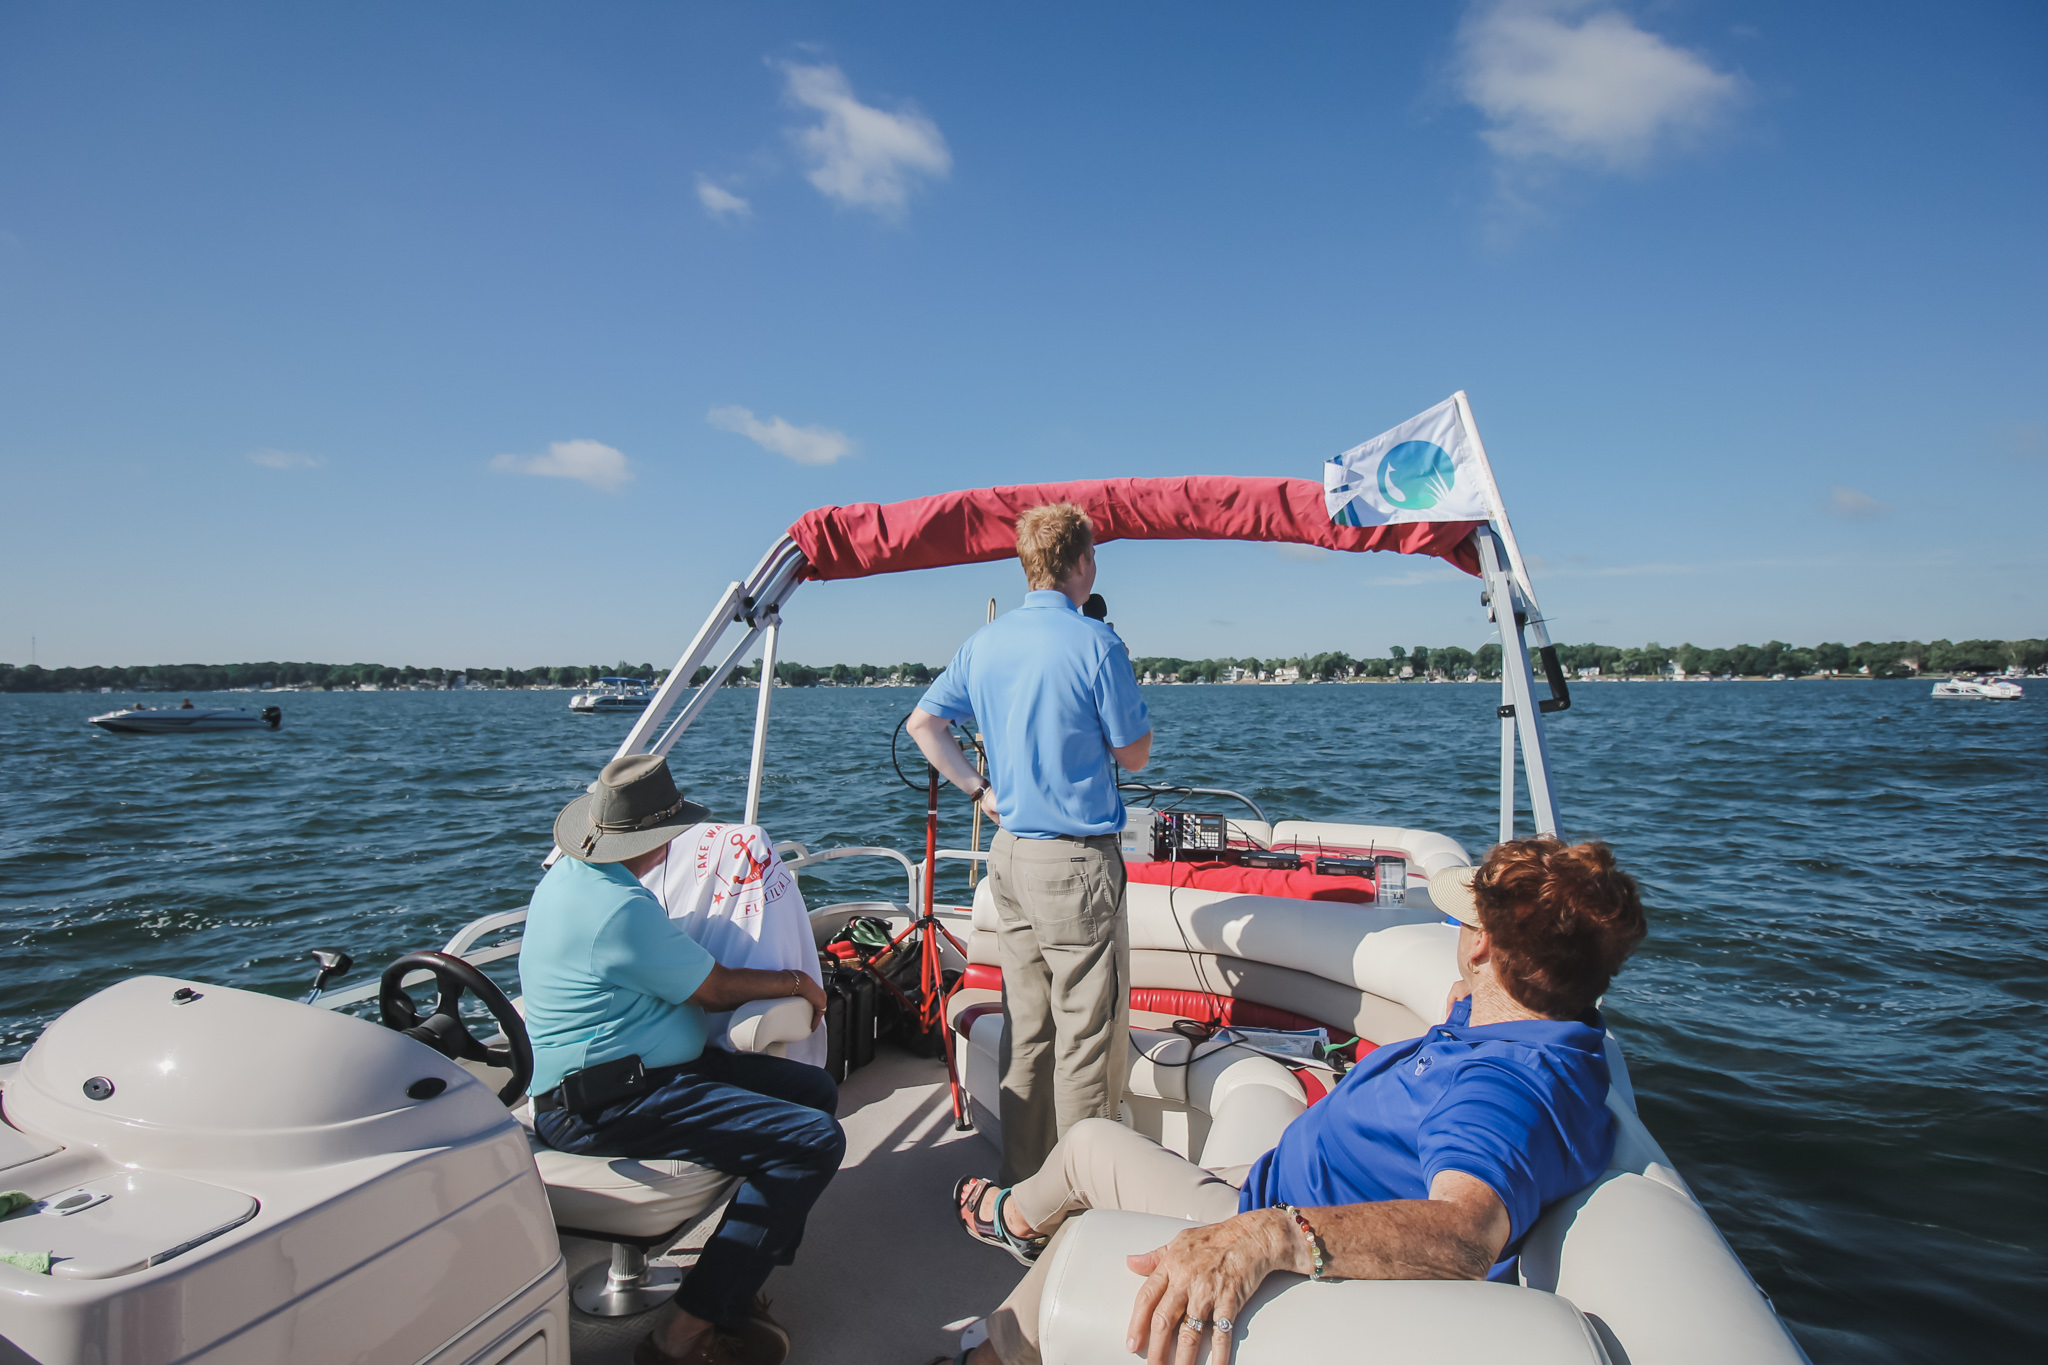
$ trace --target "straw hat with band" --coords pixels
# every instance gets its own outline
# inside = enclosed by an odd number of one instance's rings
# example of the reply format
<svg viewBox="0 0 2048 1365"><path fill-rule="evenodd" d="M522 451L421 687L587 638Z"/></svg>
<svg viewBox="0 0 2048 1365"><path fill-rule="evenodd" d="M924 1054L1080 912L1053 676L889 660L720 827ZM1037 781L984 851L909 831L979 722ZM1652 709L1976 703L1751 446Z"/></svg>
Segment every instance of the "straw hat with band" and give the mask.
<svg viewBox="0 0 2048 1365"><path fill-rule="evenodd" d="M1434 907L1464 925L1481 931L1485 928L1478 910L1473 884L1478 868L1466 866L1446 868L1432 874L1429 880L1430 899Z"/></svg>
<svg viewBox="0 0 2048 1365"><path fill-rule="evenodd" d="M589 863L617 863L648 853L675 839L687 828L710 818L707 808L685 799L675 784L663 755L641 754L615 759L606 765L588 793L571 801L559 814L554 825L554 843L570 856Z"/></svg>

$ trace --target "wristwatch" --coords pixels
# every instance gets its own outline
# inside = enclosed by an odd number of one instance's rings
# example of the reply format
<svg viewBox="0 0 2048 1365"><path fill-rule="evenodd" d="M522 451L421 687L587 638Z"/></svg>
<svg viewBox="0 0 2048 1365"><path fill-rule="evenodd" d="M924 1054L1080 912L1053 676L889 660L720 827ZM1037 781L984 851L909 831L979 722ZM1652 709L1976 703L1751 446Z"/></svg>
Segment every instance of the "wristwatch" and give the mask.
<svg viewBox="0 0 2048 1365"><path fill-rule="evenodd" d="M970 798L971 802L978 804L981 800L991 789L992 784L984 781L979 789L973 793Z"/></svg>

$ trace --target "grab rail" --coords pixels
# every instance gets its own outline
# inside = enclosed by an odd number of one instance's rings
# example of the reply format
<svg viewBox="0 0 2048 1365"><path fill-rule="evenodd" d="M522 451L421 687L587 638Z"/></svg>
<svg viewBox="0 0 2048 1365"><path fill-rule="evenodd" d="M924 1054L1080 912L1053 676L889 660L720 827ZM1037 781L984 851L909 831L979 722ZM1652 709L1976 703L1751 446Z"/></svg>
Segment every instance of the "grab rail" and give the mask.
<svg viewBox="0 0 2048 1365"><path fill-rule="evenodd" d="M868 856L889 858L901 864L905 872L908 891L907 904L919 904L918 868L907 856L896 850L879 846L848 846L823 850L813 853L798 844L799 855L793 859L784 858L784 866L793 872L814 864L854 856ZM780 856L783 846L778 846L776 851Z"/></svg>
<svg viewBox="0 0 2048 1365"><path fill-rule="evenodd" d="M489 914L463 925L441 950L479 966L517 955L522 945L524 936L474 952L474 945L490 934L525 923L528 913L525 908ZM884 857L898 862L905 871L908 895L904 904L914 906L920 903L920 866L899 851L881 846L848 846L811 852L803 843L787 841L773 847L792 873L811 865L856 856ZM314 1002L319 1008L336 1009L378 996L380 983L372 981L324 993ZM403 983L408 989L434 979L431 973L421 971L408 974ZM940 850L939 857L984 858L988 855L961 850Z"/></svg>
<svg viewBox="0 0 2048 1365"><path fill-rule="evenodd" d="M1271 823L1262 808L1252 799L1238 792L1226 789L1124 781L1118 784L1118 790L1142 791L1152 795L1212 795L1226 797L1237 801L1248 807L1262 823Z"/></svg>
<svg viewBox="0 0 2048 1365"><path fill-rule="evenodd" d="M486 935L499 929L522 923L527 919L527 908L520 909L487 915L463 927L441 951L456 956L463 956L472 945Z"/></svg>
<svg viewBox="0 0 2048 1365"><path fill-rule="evenodd" d="M380 993L380 980L374 980L340 990L323 993L313 1004L316 1008L335 1009L377 997ZM508 943L497 945L481 951L459 955L472 965L480 966L517 955L524 939L514 939ZM435 980L433 973L422 970L408 973L401 985L407 989ZM518 913L524 919L524 911Z"/></svg>

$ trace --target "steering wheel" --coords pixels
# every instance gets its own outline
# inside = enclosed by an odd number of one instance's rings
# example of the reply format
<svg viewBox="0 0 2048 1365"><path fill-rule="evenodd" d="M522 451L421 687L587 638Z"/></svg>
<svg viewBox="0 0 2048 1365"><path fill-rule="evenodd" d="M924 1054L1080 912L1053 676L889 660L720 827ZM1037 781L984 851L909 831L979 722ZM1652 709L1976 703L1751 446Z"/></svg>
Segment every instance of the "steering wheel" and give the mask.
<svg viewBox="0 0 2048 1365"><path fill-rule="evenodd" d="M497 1095L509 1107L524 1095L533 1075L534 1059L529 1036L522 1018L502 990L474 965L458 957L440 951L414 951L394 960L382 973L379 997L383 1025L424 1043L452 1060L469 1060L512 1072L512 1077ZM473 1036L460 1017L459 1004L465 989L476 994L502 1028L508 1043L505 1047L488 1047ZM421 968L434 974L439 994L433 1013L422 1017L401 985L407 975Z"/></svg>

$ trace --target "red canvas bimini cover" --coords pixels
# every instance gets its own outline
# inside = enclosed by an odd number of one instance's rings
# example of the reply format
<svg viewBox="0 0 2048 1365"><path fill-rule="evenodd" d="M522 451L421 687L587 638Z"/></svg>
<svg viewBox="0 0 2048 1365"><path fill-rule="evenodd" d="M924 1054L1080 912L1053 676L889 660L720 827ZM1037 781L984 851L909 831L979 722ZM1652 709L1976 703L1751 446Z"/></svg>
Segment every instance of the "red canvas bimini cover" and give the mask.
<svg viewBox="0 0 2048 1365"><path fill-rule="evenodd" d="M1177 478L1097 480L968 490L885 505L871 503L815 509L789 528L808 561L807 577L829 580L1014 558L1017 518L1030 507L1065 501L1081 506L1092 520L1097 544L1122 539L1180 540L1217 539L1296 543L1343 551L1375 550L1437 556L1476 576L1480 568L1470 536L1476 522L1416 522L1357 528L1332 524L1321 484L1301 479L1190 476Z"/></svg>

